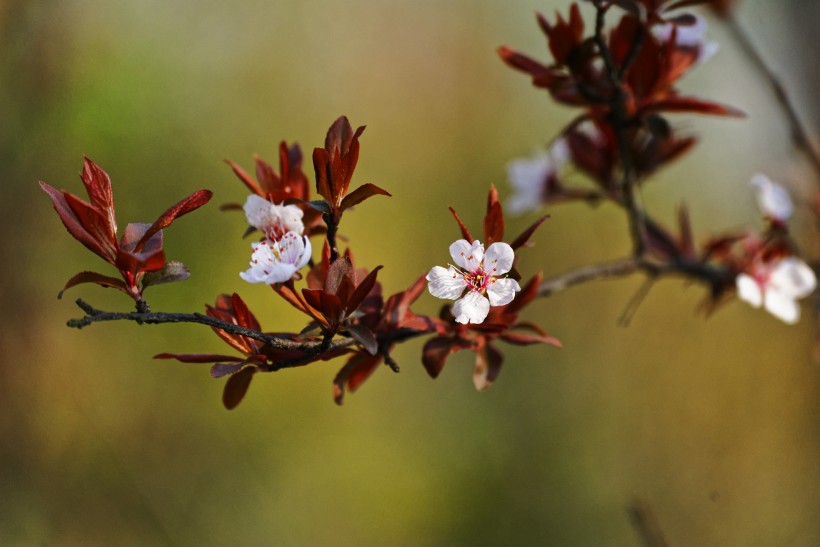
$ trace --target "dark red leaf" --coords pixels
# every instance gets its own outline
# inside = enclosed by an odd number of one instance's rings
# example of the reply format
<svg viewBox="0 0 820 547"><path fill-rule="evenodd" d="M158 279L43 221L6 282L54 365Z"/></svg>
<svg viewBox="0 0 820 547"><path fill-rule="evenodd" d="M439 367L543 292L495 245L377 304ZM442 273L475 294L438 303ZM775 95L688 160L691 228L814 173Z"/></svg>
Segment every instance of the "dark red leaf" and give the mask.
<svg viewBox="0 0 820 547"><path fill-rule="evenodd" d="M172 206L161 215L151 226L145 233L140 241L136 245L135 250L139 252L142 248L154 234L167 227L176 219L206 204L212 197L212 191L202 189L195 192Z"/></svg>
<svg viewBox="0 0 820 547"><path fill-rule="evenodd" d="M495 242L503 240L504 228L504 219L502 207L498 198L498 193L494 185L491 185L487 202L487 211L484 220L484 229L485 245L488 246Z"/></svg>
<svg viewBox="0 0 820 547"><path fill-rule="evenodd" d="M245 365L245 361L243 359L242 361L233 363L217 363L212 366L210 370L210 374L212 378L220 378L238 372Z"/></svg>
<svg viewBox="0 0 820 547"><path fill-rule="evenodd" d="M334 261L329 267L325 279L324 290L330 294L336 294L341 286L344 280L352 280L355 275L355 270L349 257L345 256Z"/></svg>
<svg viewBox="0 0 820 547"><path fill-rule="evenodd" d="M711 115L737 117L746 117L746 114L738 109L729 106L694 98L684 97L672 97L652 102L646 109L646 111L685 112Z"/></svg>
<svg viewBox="0 0 820 547"><path fill-rule="evenodd" d="M371 291L375 285L378 272L383 266L377 266L356 287L352 294L346 302L345 311L346 315L349 315L354 312L365 298Z"/></svg>
<svg viewBox="0 0 820 547"><path fill-rule="evenodd" d="M375 195L384 195L390 197L390 193L373 184L366 183L344 197L341 203L340 210L343 211Z"/></svg>
<svg viewBox="0 0 820 547"><path fill-rule="evenodd" d="M500 372L503 361L503 356L489 344L486 344L476 352L476 363L473 376L474 385L478 391L484 391L489 388Z"/></svg>
<svg viewBox="0 0 820 547"><path fill-rule="evenodd" d="M223 160L229 165L237 176L246 186L252 193L263 197L267 196L264 192L252 178L252 177L233 161L228 159Z"/></svg>
<svg viewBox="0 0 820 547"><path fill-rule="evenodd" d="M430 377L434 379L439 375L445 364L450 354L463 348L462 344L457 340L451 338L439 337L434 337L427 341L423 348L422 363Z"/></svg>
<svg viewBox="0 0 820 547"><path fill-rule="evenodd" d="M177 261L169 261L164 264L160 270L147 271L142 280L142 284L143 288L155 285L187 280L190 276L190 272L184 263Z"/></svg>
<svg viewBox="0 0 820 547"><path fill-rule="evenodd" d="M114 259L94 236L85 228L69 205L66 200L65 193L58 190L44 182L40 181L39 183L42 189L51 197L54 208L67 230L74 238L100 257L113 264Z"/></svg>
<svg viewBox="0 0 820 547"><path fill-rule="evenodd" d="M74 286L85 283L94 283L106 287L115 288L124 292L130 295L127 287L122 279L107 276L94 272L88 271L84 271L75 275L69 279L62 290L58 294L58 299L62 298L63 293L68 289Z"/></svg>
<svg viewBox="0 0 820 547"><path fill-rule="evenodd" d="M538 219L516 238L510 245L515 250L527 244L532 236L536 230L545 220L549 218L549 215L544 215Z"/></svg>
<svg viewBox="0 0 820 547"><path fill-rule="evenodd" d="M256 372L256 368L252 366L247 366L229 377L224 388L222 400L226 409L231 410L235 408L243 399L248 389L254 373Z"/></svg>
<svg viewBox="0 0 820 547"><path fill-rule="evenodd" d="M370 355L376 355L378 352L378 342L375 335L370 329L363 325L357 324L349 324L346 328L351 336L353 338L363 346Z"/></svg>
<svg viewBox="0 0 820 547"><path fill-rule="evenodd" d="M115 241L117 229L111 183L108 174L92 161L85 156L83 170L81 177L89 196L91 205L100 211L105 219L106 237L108 241Z"/></svg>
<svg viewBox="0 0 820 547"><path fill-rule="evenodd" d="M337 374L334 380L334 385L333 389L335 402L339 405L343 404L346 387L352 393L369 377L381 361L381 357L368 355L357 351L348 361Z"/></svg>
<svg viewBox="0 0 820 547"><path fill-rule="evenodd" d="M153 359L173 359L185 363L212 363L222 361L229 361L244 362L244 357L229 356L216 354L186 354L162 353L154 356Z"/></svg>
<svg viewBox="0 0 820 547"><path fill-rule="evenodd" d="M76 218L91 237L105 250L106 254L101 257L110 256L115 253L116 245L116 239L109 239L109 232L107 222L106 213L97 209L97 208L69 193L63 192L66 202Z"/></svg>
<svg viewBox="0 0 820 547"><path fill-rule="evenodd" d="M458 224L462 234L462 237L470 243L473 243L474 239L465 225L461 220L455 211L452 207L448 207L448 208Z"/></svg>

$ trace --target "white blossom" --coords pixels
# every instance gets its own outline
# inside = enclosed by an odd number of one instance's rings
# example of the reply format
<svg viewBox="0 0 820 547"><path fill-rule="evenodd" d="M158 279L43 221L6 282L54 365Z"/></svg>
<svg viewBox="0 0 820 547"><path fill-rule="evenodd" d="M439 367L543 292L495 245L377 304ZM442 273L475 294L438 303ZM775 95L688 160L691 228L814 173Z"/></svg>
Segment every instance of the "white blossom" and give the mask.
<svg viewBox="0 0 820 547"><path fill-rule="evenodd" d="M277 241L267 239L252 244L253 252L249 269L239 274L242 279L250 283L263 283L268 285L287 281L293 277L296 272L307 264L311 257L311 246L308 238L295 232L288 232Z"/></svg>
<svg viewBox="0 0 820 547"><path fill-rule="evenodd" d="M558 138L547 152L541 151L529 158L519 158L508 163L507 168L508 180L513 189L514 194L507 203L507 207L510 213L517 214L532 210L536 210L541 206L547 181L558 173L568 161L570 154L568 144L564 138Z"/></svg>
<svg viewBox="0 0 820 547"><path fill-rule="evenodd" d="M749 273L740 273L736 279L736 287L739 298L757 308L762 306L771 314L789 324L795 324L800 318L800 308L796 301L809 295L816 289L817 280L813 270L803 261L795 257L786 257L773 263L765 264L756 264Z"/></svg>
<svg viewBox="0 0 820 547"><path fill-rule="evenodd" d="M794 211L794 205L787 191L779 184L772 181L766 176L762 174L755 174L751 179L750 183L755 193L759 209L765 216L777 221L784 222L788 221L791 217Z"/></svg>
<svg viewBox="0 0 820 547"><path fill-rule="evenodd" d="M300 235L305 231L302 219L304 212L296 205L277 205L268 200L252 193L247 199L243 207L248 223L264 234L271 240L278 239L290 231Z"/></svg>
<svg viewBox="0 0 820 547"><path fill-rule="evenodd" d="M682 47L699 48L697 65L705 62L717 53L720 45L715 41L710 41L706 39L707 24L704 18L697 16L694 24L690 25L677 25L670 23L654 27L653 30L656 38L664 42L671 40L673 30L676 29L675 38L675 44Z"/></svg>
<svg viewBox="0 0 820 547"><path fill-rule="evenodd" d="M478 239L471 244L467 240L461 239L450 245L450 253L455 263L447 268L436 266L432 268L426 277L430 294L439 298L454 300L453 312L456 321L463 324L472 323L482 323L488 314L490 307L506 305L514 299L516 292L521 290L519 285L515 280L503 277L512 267L515 253L509 244L501 242L492 243L486 250Z"/></svg>

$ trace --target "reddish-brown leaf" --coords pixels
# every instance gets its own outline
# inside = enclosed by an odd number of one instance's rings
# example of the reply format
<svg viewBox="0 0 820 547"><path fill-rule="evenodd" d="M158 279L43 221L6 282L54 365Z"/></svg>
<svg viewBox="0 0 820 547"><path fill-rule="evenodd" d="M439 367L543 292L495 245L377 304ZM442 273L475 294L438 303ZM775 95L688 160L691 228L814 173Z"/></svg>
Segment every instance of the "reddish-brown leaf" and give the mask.
<svg viewBox="0 0 820 547"><path fill-rule="evenodd" d="M206 204L212 197L212 191L202 189L197 191L173 205L158 218L145 233L135 247L135 251L140 251L142 248L154 234L167 227L176 219Z"/></svg>
<svg viewBox="0 0 820 547"><path fill-rule="evenodd" d="M685 112L711 115L737 117L746 117L746 114L740 110L733 107L699 99L687 97L672 97L665 99L652 102L646 109L646 111Z"/></svg>
<svg viewBox="0 0 820 547"><path fill-rule="evenodd" d="M439 375L445 364L450 354L463 348L458 340L442 337L435 337L428 340L423 347L422 363L429 376L434 379Z"/></svg>
<svg viewBox="0 0 820 547"><path fill-rule="evenodd" d="M516 238L510 245L515 250L527 244L534 233L537 229L545 220L549 218L549 215L544 215L538 219Z"/></svg>
<svg viewBox="0 0 820 547"><path fill-rule="evenodd" d="M113 263L113 257L111 257L93 235L86 230L73 211L66 200L65 193L60 191L44 182L40 181L39 183L41 187L51 198L54 208L70 235L93 252L107 261Z"/></svg>
<svg viewBox="0 0 820 547"><path fill-rule="evenodd" d="M128 291L127 287L122 279L110 277L94 272L88 271L84 271L75 275L67 281L64 287L58 294L58 299L62 298L63 293L68 289L77 285L85 283L93 283L105 287L114 288L122 291L130 295Z"/></svg>
<svg viewBox="0 0 820 547"><path fill-rule="evenodd" d="M231 410L235 408L243 399L248 389L254 373L256 372L256 368L252 366L247 366L229 377L224 388L222 400L226 409Z"/></svg>
<svg viewBox="0 0 820 547"><path fill-rule="evenodd" d="M244 362L244 357L230 356L215 354L186 354L162 353L154 356L153 359L173 359L185 363L211 363L223 361L234 362Z"/></svg>
<svg viewBox="0 0 820 547"><path fill-rule="evenodd" d="M366 183L344 197L341 203L340 210L343 211L375 195L384 195L390 197L390 193L373 184Z"/></svg>
<svg viewBox="0 0 820 547"><path fill-rule="evenodd" d="M472 244L474 240L473 236L470 233L466 226L461 220L455 211L452 207L448 207L451 213L458 224L463 238Z"/></svg>
<svg viewBox="0 0 820 547"><path fill-rule="evenodd" d="M336 404L341 405L343 404L346 387L352 393L370 376L381 361L381 356L373 356L358 352L352 356L337 374L334 380L333 394Z"/></svg>
<svg viewBox="0 0 820 547"><path fill-rule="evenodd" d="M473 377L474 385L478 391L484 391L489 388L500 372L503 361L503 355L489 344L485 344L476 351L476 362Z"/></svg>
<svg viewBox="0 0 820 547"><path fill-rule="evenodd" d="M371 291L375 285L378 272L383 266L377 266L356 287L351 296L347 300L344 314L349 315L354 312L365 298Z"/></svg>
<svg viewBox="0 0 820 547"><path fill-rule="evenodd" d="M246 186L252 193L260 196L265 197L265 193L252 178L252 177L237 164L231 160L225 158L224 162L229 165L237 176Z"/></svg>
<svg viewBox="0 0 820 547"><path fill-rule="evenodd" d="M85 186L90 199L90 203L102 213L106 221L105 224L106 238L110 241L116 241L116 236L117 228L111 183L108 174L92 161L88 158L84 156L84 164L81 178Z"/></svg>

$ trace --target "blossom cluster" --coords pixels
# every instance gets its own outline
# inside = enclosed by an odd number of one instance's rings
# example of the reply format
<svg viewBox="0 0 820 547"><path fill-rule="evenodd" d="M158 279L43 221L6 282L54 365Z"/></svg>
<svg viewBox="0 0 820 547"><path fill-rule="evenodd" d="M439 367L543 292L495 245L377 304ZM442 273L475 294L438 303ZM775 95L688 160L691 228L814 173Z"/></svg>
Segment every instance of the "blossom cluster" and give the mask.
<svg viewBox="0 0 820 547"><path fill-rule="evenodd" d="M233 161L226 161L249 193L243 201L222 205L223 210L242 210L246 223L245 236L255 235L248 267L237 276L246 283L268 285L272 294L302 313L305 321L289 332L266 333L240 294L221 294L203 315L150 314L143 292L149 286L188 278L188 267L165 258L162 232L176 219L209 202L212 192L201 189L169 208L153 224L129 223L119 240L109 176L87 158L81 176L89 202L41 182L69 234L120 272L119 278L85 270L68 280L63 290L85 282L121 290L135 300L138 313L124 316L137 322L190 321L206 324L238 354L162 353L154 357L190 363L211 363L211 376L226 379L222 403L232 409L242 401L255 375L342 357L346 360L333 379L332 396L339 405L382 365L398 372L392 353L396 345L426 335L420 363L432 378L438 377L451 354L465 350L475 353L473 380L476 390L485 390L497 379L505 358L497 343L562 345L541 326L522 317L524 309L551 290L610 272L604 267L590 267L550 285L540 272L522 276L521 253L548 216L540 216L515 238L505 239L506 218L498 191L491 185L480 240L450 207L459 232L449 249L450 261L417 274L408 288L386 296L378 277L382 266L367 268L356 265L352 243L341 249L337 235L345 213L376 195L390 196L389 192L369 182L351 189L364 127L354 128L343 115L329 127L323 146L312 150L313 185L303 170L303 154L299 145L280 142L278 169L257 157L254 177ZM559 12L553 21L539 14L536 22L546 37L551 60L541 61L505 46L497 51L507 65L530 76L534 86L579 114L536 156L511 161L506 170L512 190L506 210L519 215L564 202L608 203L621 208L629 220L633 249L626 272L642 269L654 277L664 273L682 274L709 287L706 308L711 310L735 296L755 307L761 307L788 324L800 318L799 300L813 294L818 284L814 270L801 259L788 229L796 207L785 189L762 175L754 175L751 185L766 223L763 231L737 230L696 243L687 209L682 205L674 229L654 219L638 198L640 188L658 171L692 150L698 138L677 129L667 116L676 112L741 118L743 114L733 107L679 92L678 81L715 55L718 46L707 38L705 19L681 10L703 3L725 17L733 2L725 0L589 0L596 13L595 25L587 24L578 3L572 3L566 17ZM417 313L413 308L423 294L447 301L435 317ZM612 27L602 25L611 10L620 16ZM95 321L94 309L85 324Z"/></svg>

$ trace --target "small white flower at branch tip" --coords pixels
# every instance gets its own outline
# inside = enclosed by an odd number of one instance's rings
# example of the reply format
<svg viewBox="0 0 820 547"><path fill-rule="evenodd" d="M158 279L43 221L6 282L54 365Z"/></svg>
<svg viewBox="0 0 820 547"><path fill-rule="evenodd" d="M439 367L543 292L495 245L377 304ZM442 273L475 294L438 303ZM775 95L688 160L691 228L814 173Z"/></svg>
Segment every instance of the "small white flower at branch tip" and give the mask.
<svg viewBox="0 0 820 547"><path fill-rule="evenodd" d="M450 253L455 263L447 268L436 266L432 268L426 277L430 294L438 298L454 300L453 313L457 322L464 324L471 323L475 324L482 323L489 313L490 306L501 306L509 303L515 298L515 292L522 290L517 282L504 276L512 267L515 253L509 244L501 242L492 243L486 251L480 241L476 240L471 244L465 239L454 242L450 247Z"/></svg>
<svg viewBox="0 0 820 547"><path fill-rule="evenodd" d="M816 289L817 281L814 271L803 261L795 257L788 257L769 264L759 264L752 268L752 272L739 274L736 279L736 287L739 298L757 308L762 306L770 313L779 319L789 324L795 324L799 320L800 310L797 300L807 297Z"/></svg>
<svg viewBox="0 0 820 547"><path fill-rule="evenodd" d="M273 240L278 239L288 232L294 232L301 235L304 231L304 226L302 221L303 211L297 205L277 205L268 200L252 193L247 199L243 207L248 223Z"/></svg>
<svg viewBox="0 0 820 547"><path fill-rule="evenodd" d="M699 16L695 16L696 22L691 25L675 25L671 23L667 23L653 28L653 32L658 40L665 42L670 40L674 29L676 29L676 44L683 47L696 47L700 48L697 60L697 64L703 63L715 55L719 48L719 44L715 41L710 41L706 39L707 24L705 19Z"/></svg>
<svg viewBox="0 0 820 547"><path fill-rule="evenodd" d="M277 241L267 239L252 244L253 252L249 269L239 274L242 279L250 283L262 283L270 285L287 281L293 277L295 273L307 264L311 257L311 245L308 238L295 232L288 232Z"/></svg>
<svg viewBox="0 0 820 547"><path fill-rule="evenodd" d="M546 152L540 151L530 158L519 158L508 163L507 168L508 181L513 188L514 194L507 203L508 211L512 214L519 214L527 211L536 210L541 206L547 181L559 172L569 160L570 152L565 138L558 138Z"/></svg>
<svg viewBox="0 0 820 547"><path fill-rule="evenodd" d="M769 218L784 223L790 219L794 211L794 206L789 194L784 187L779 184L772 181L766 176L762 174L755 174L751 179L750 184L754 190L759 208L764 215Z"/></svg>

